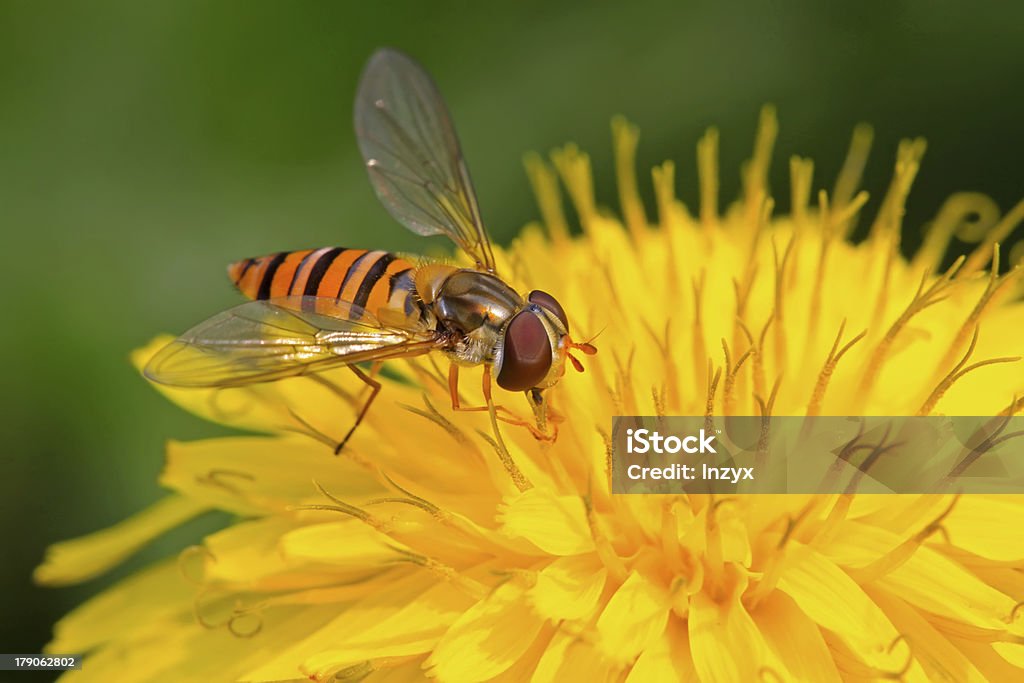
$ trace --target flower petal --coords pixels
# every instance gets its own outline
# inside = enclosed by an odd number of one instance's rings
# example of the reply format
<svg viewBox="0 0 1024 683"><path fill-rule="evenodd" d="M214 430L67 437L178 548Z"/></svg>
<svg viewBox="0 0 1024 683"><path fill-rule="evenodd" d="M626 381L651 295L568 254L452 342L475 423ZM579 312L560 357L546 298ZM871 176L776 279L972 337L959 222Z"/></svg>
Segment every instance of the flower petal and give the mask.
<svg viewBox="0 0 1024 683"><path fill-rule="evenodd" d="M155 680L188 681L235 681L246 671L253 668L267 656L267 644L295 642L321 626L333 613L331 606L281 609L268 612L259 619L262 626L257 637L245 638L234 635L226 628L207 629L197 624L192 616L172 621L143 622L123 632L120 637L86 658L82 670L67 674L68 681L135 683L147 683ZM296 662L287 678L294 679L300 673Z"/></svg>
<svg viewBox="0 0 1024 683"><path fill-rule="evenodd" d="M885 612L899 631L903 634L914 653L915 657L932 680L952 680L967 683L982 683L987 680L957 648L951 646L950 641L905 601L887 591L869 587L868 592L874 600Z"/></svg>
<svg viewBox="0 0 1024 683"><path fill-rule="evenodd" d="M685 626L676 619L670 619L667 629L640 654L626 679L626 683L642 683L655 682L674 683L678 681L690 681L697 680L697 674L692 657L690 642Z"/></svg>
<svg viewBox="0 0 1024 683"><path fill-rule="evenodd" d="M822 682L840 682L840 676L830 652L817 625L802 612L787 594L775 590L751 615L768 645L796 680Z"/></svg>
<svg viewBox="0 0 1024 683"><path fill-rule="evenodd" d="M226 437L188 442L170 441L167 446L167 462L159 480L161 484L193 498L206 501L212 505L246 515L283 512L290 506L310 501L325 502L313 483L318 483L332 494L344 498L355 495L362 496L383 492L382 488L370 471L349 459L333 457L323 445L304 437L291 435L282 437Z"/></svg>
<svg viewBox="0 0 1024 683"><path fill-rule="evenodd" d="M285 675L291 662L302 661L302 669L308 676L327 678L339 669L382 658L397 658L429 652L454 621L472 604L472 600L450 583L434 583L425 590L422 576L376 593L340 614L337 618L305 641L274 657L261 668L250 673L249 677L259 680Z"/></svg>
<svg viewBox="0 0 1024 683"><path fill-rule="evenodd" d="M605 585L607 571L595 555L589 554L558 558L538 573L535 585L527 591L527 595L536 612L547 619L554 621L584 619L593 614Z"/></svg>
<svg viewBox="0 0 1024 683"><path fill-rule="evenodd" d="M290 563L279 551L278 545L280 537L295 528L295 523L289 519L277 517L270 517L241 522L206 537L202 543L208 554L204 562L203 581L225 581L240 584L251 584L264 577L285 571Z"/></svg>
<svg viewBox="0 0 1024 683"><path fill-rule="evenodd" d="M488 596L470 608L448 629L427 660L425 667L430 675L444 681L476 681L489 679L509 669L531 647L544 622L534 614L524 597L524 588L510 581L501 585Z"/></svg>
<svg viewBox="0 0 1024 683"><path fill-rule="evenodd" d="M538 663L531 679L531 683L561 683L565 681L588 681L595 682L612 680L613 669L611 663L600 655L594 647L578 636L562 631L557 631Z"/></svg>
<svg viewBox="0 0 1024 683"><path fill-rule="evenodd" d="M53 640L45 647L48 653L86 652L109 640L121 637L128 631L141 623L162 621L170 617L190 613L191 598L196 589L185 581L175 561L166 561L150 567L124 580L81 605L57 622Z"/></svg>
<svg viewBox="0 0 1024 683"><path fill-rule="evenodd" d="M770 651L756 624L739 600L747 583L741 575L734 578L738 583L728 596L723 599L716 600L705 590L691 597L688 624L688 631L694 666L700 680L709 683L720 681L754 681L762 679L764 670L774 671L777 677L784 680L789 677L782 663L778 661Z"/></svg>
<svg viewBox="0 0 1024 683"><path fill-rule="evenodd" d="M867 665L881 671L896 671L902 667L898 655L888 654L889 647L898 639L899 634L881 610L852 578L823 556L811 549L793 542L787 548L787 564L778 583L778 588L793 598L800 610L819 625L835 633Z"/></svg>
<svg viewBox="0 0 1024 683"><path fill-rule="evenodd" d="M545 552L555 555L572 555L594 551L594 542L589 527L583 501L577 496L557 495L551 491L538 488L533 488L516 495L509 497L499 510L499 520L505 533L511 537L523 537Z"/></svg>
<svg viewBox="0 0 1024 683"><path fill-rule="evenodd" d="M959 498L951 514L942 523L949 535L951 541L958 547L985 558L997 561L1018 561L1024 559L1024 543L1015 543L1009 542L1006 534L1008 521L1021 519L1024 514L1024 496L998 496L964 495Z"/></svg>
<svg viewBox="0 0 1024 683"><path fill-rule="evenodd" d="M995 649L995 644L950 636L949 639L970 661L985 677L989 681L1020 681L1024 675L1024 669L1014 665Z"/></svg>
<svg viewBox="0 0 1024 683"><path fill-rule="evenodd" d="M980 628L999 631L1005 628L1007 619L1014 607L1014 600L984 583L956 562L928 547L921 547L905 562L878 580L877 585L886 589L914 606L940 616Z"/></svg>
<svg viewBox="0 0 1024 683"><path fill-rule="evenodd" d="M662 633L668 618L670 602L666 590L637 572L632 572L613 594L597 622L600 648L612 662L620 666L627 665Z"/></svg>
<svg viewBox="0 0 1024 683"><path fill-rule="evenodd" d="M1021 674L1024 675L1024 644L1018 643L997 642L992 645L993 649L1005 659L1009 663L1021 669Z"/></svg>
<svg viewBox="0 0 1024 683"><path fill-rule="evenodd" d="M48 548L44 562L34 571L33 578L37 583L54 586L73 584L95 577L121 562L156 537L211 508L204 502L178 496L167 496L144 510L115 525L88 535L54 544Z"/></svg>
<svg viewBox="0 0 1024 683"><path fill-rule="evenodd" d="M281 553L288 559L301 559L329 563L333 565L364 569L379 568L391 563L400 557L396 549L404 546L359 520L346 519L341 521L307 525L296 529L282 536L280 540Z"/></svg>

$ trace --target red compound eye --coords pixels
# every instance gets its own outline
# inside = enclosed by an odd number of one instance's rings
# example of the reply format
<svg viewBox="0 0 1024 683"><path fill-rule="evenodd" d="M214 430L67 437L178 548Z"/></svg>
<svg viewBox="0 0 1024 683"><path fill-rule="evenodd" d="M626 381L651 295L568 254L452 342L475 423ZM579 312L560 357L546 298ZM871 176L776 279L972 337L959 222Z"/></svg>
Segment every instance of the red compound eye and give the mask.
<svg viewBox="0 0 1024 683"><path fill-rule="evenodd" d="M546 309L557 317L562 323L567 334L569 331L569 324L564 310L558 301L551 295L541 290L533 290L528 296L528 301L536 304Z"/></svg>
<svg viewBox="0 0 1024 683"><path fill-rule="evenodd" d="M498 385L506 390L515 391L524 391L535 387L547 376L553 361L553 353L546 329L536 313L528 311L522 311L514 317L506 328L501 365L497 378Z"/></svg>

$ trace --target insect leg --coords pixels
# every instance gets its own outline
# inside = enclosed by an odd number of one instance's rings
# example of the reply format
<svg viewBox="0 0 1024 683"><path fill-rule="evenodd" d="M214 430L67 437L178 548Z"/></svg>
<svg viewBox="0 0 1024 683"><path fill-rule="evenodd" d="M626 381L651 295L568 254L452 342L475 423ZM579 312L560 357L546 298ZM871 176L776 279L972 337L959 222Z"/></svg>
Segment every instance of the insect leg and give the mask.
<svg viewBox="0 0 1024 683"><path fill-rule="evenodd" d="M348 368L362 381L371 388L370 396L363 405L354 423L340 443L334 449L335 455L338 455L361 422L367 413L371 405L377 396L382 387L381 383L366 374L355 365L349 365ZM371 373L376 374L375 370L371 369ZM376 362L375 366L380 366Z"/></svg>
<svg viewBox="0 0 1024 683"><path fill-rule="evenodd" d="M452 397L452 410L462 413L480 413L490 410L489 404L479 405L473 405L473 407L465 407L459 400L459 367L453 363L449 368L449 392ZM490 403L490 383L487 381L490 376L490 368L487 366L483 366L483 393L487 403ZM495 410L507 412L513 419L519 420L513 412L501 405L495 405ZM502 421L506 418L498 418Z"/></svg>
<svg viewBox="0 0 1024 683"><path fill-rule="evenodd" d="M452 363L449 368L448 381L448 386L450 394L452 409L456 411L461 410L458 392L458 384L459 368L456 364Z"/></svg>
<svg viewBox="0 0 1024 683"><path fill-rule="evenodd" d="M450 394L452 407L453 411L466 412L484 412L490 409L489 405L466 407L461 405L458 392L459 372L459 367L453 363L450 365L448 379L448 386ZM489 382L490 370L488 366L484 366L484 394L488 404L491 403ZM508 414L511 418L499 417L504 421L514 421L517 425L520 419L511 411L503 406L497 405L493 406L496 411L502 411Z"/></svg>
<svg viewBox="0 0 1024 683"><path fill-rule="evenodd" d="M501 461L517 487L522 493L533 486L516 464L503 439L498 424L497 412L491 396L491 377L490 366L485 365L482 378L483 389L494 437L493 443Z"/></svg>
<svg viewBox="0 0 1024 683"><path fill-rule="evenodd" d="M490 366L484 365L482 384L482 390L485 400L485 406L461 407L458 396L458 366L451 364L449 372L449 389L452 400L452 410L466 412L481 412L494 410L496 415L499 411L505 414L495 418L506 423L527 428L536 439L546 441L554 441L557 437L557 425L551 434L545 433L504 406L494 404L491 391L491 371Z"/></svg>

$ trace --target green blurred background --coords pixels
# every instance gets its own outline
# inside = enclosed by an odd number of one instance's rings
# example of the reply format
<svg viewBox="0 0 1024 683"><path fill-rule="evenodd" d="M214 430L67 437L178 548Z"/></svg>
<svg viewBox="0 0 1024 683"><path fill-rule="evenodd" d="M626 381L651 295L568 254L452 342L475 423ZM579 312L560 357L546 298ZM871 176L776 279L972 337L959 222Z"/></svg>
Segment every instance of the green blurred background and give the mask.
<svg viewBox="0 0 1024 683"><path fill-rule="evenodd" d="M592 153L600 198L614 207L608 119L621 112L642 127L640 166L676 158L681 197L695 205L695 140L712 123L721 128L723 198L738 192L739 166L750 150L758 108L767 101L778 105L781 129L772 181L783 211L788 206L787 157L797 153L817 159L815 186L830 188L856 121L873 122L877 139L865 182L877 207L900 136L926 135L930 146L908 206L907 226L913 231L932 216L948 193L963 189L986 191L1006 210L1023 195L1024 5L930 2L845 3L671 4L595 2L557 5L532 0L513 4L393 2L39 2L0 1L0 217L4 311L0 335L3 370L0 504L3 544L0 652L37 652L59 615L133 567L178 548L222 520L206 519L150 548L124 568L82 587L56 590L32 587L28 578L48 543L112 524L156 499L163 439L200 437L218 432L161 400L128 366L127 353L161 331L177 331L238 301L223 272L226 262L276 250L333 244L412 250L422 246L378 207L357 155L351 127L352 99L360 66L376 46L396 45L419 57L435 75L453 112L495 240L505 242L536 213L520 159L526 150L544 151L571 139Z"/></svg>

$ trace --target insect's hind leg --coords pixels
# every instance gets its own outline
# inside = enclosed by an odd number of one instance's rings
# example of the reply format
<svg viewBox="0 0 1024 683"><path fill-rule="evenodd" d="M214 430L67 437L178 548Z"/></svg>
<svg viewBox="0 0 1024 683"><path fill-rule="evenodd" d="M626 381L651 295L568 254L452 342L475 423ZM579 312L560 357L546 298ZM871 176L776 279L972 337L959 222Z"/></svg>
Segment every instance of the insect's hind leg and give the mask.
<svg viewBox="0 0 1024 683"><path fill-rule="evenodd" d="M362 421L381 389L383 385L371 376L376 375L380 367L380 363L375 363L371 368L371 375L366 374L355 365L351 365L347 366L360 380L370 387L370 395L359 411L354 423L344 437L337 445L334 450L335 455L339 454Z"/></svg>

